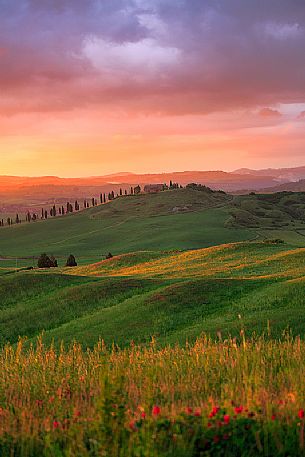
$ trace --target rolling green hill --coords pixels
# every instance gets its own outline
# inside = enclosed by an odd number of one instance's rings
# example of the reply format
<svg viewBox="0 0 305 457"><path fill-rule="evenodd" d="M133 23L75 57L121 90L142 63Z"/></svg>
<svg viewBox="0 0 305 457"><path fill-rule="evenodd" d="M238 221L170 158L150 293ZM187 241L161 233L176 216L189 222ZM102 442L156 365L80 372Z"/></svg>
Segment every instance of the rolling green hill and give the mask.
<svg viewBox="0 0 305 457"><path fill-rule="evenodd" d="M238 241L252 238L256 236L245 228L224 227L229 215L228 204L233 198L221 192L210 192L187 189L180 189L156 194L122 197L106 204L73 214L28 224L1 228L0 235L0 257L11 256L26 257L36 256L43 252L47 252L56 256L65 260L71 251L81 263L89 263L101 258L110 251L114 254L118 254L141 250L153 250L194 249L226 242ZM15 261L2 261L2 267L9 266L15 267ZM19 265L31 265L31 258L19 261Z"/></svg>
<svg viewBox="0 0 305 457"><path fill-rule="evenodd" d="M132 341L147 343L153 335L163 344L193 340L203 332L226 337L230 334L238 336L242 327L248 332L265 332L269 320L273 334L278 337L288 326L295 334L305 335L304 309L305 303L305 260L303 210L304 194L289 195L265 196L254 195L233 197L204 189L180 189L158 194L118 198L111 203L68 216L19 226L4 228L0 231L0 254L8 259L1 261L0 278L0 344L17 341L20 335L33 339L43 331L46 342L71 341L75 339L88 346L93 346L99 337L124 345ZM16 263L13 256L24 257L18 260L18 266L31 264L31 258L43 251L58 256L60 268L47 270L15 271ZM80 266L73 268L62 268L63 262L70 251L76 256ZM238 210L246 213L242 225L235 216ZM102 260L109 250L115 255L112 259Z"/></svg>
<svg viewBox="0 0 305 457"><path fill-rule="evenodd" d="M147 343L153 335L162 343L185 342L186 339L193 340L203 332L216 336L220 332L225 339L229 334L238 336L241 328L245 328L248 333L266 331L269 322L274 336L278 336L288 327L296 334L305 335L305 249L265 242L242 242L185 252L141 252L123 255L94 264L72 268L27 271L1 276L0 281L1 306L0 319L1 344L9 340L15 343L20 335L33 338L44 330L44 341L69 342L75 340L92 347L100 336L109 344L114 341L122 346L132 341Z"/></svg>
<svg viewBox="0 0 305 457"><path fill-rule="evenodd" d="M17 263L17 267L35 264L34 258L44 252L58 256L61 266L69 254L73 253L81 264L93 263L102 258L109 251L116 255L124 253L147 250L159 251L168 250L185 250L202 248L220 244L262 238L281 238L288 243L297 246L305 246L305 194L284 193L272 195L260 195L230 196L222 192L214 192L203 188L199 190L195 188L173 190L156 194L121 197L109 203L73 214L28 224L0 228L0 263L1 268L16 267L15 257L21 258Z"/></svg>

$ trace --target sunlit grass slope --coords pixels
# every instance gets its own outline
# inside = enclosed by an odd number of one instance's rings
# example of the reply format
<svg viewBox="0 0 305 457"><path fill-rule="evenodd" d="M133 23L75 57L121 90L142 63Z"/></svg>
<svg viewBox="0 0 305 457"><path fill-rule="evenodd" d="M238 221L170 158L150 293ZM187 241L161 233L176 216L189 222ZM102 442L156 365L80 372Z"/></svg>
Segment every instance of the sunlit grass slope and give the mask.
<svg viewBox="0 0 305 457"><path fill-rule="evenodd" d="M46 342L63 340L68 343L74 339L91 347L100 336L108 343L115 342L124 346L132 341L146 343L155 335L161 343L183 343L186 339L193 340L203 332L213 335L222 334L225 339L230 335L238 336L242 327L248 332L264 333L270 324L273 336L278 336L289 327L293 333L305 336L305 250L284 244L275 244L267 242L243 242L184 252L158 252L144 251L122 255L94 264L72 268L52 269L48 271L32 271L15 273L1 276L0 283L1 304L0 321L1 344L6 341L17 342L19 335L33 338L43 330Z"/></svg>
<svg viewBox="0 0 305 457"><path fill-rule="evenodd" d="M122 255L90 265L78 267L72 270L63 270L69 273L87 276L128 276L178 278L212 277L253 278L261 277L278 278L293 278L305 275L305 248L295 248L284 243L276 244L265 242L243 242L220 245L213 247L182 252L154 253L149 260L149 252L143 258L141 253Z"/></svg>

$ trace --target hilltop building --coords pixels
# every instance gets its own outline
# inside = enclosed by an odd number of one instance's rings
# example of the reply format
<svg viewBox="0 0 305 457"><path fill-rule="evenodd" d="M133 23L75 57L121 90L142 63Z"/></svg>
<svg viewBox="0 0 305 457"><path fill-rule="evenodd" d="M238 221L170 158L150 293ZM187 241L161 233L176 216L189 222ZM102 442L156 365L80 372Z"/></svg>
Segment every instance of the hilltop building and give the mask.
<svg viewBox="0 0 305 457"><path fill-rule="evenodd" d="M165 190L165 185L163 184L149 184L144 186L144 192L147 193L153 193L160 192Z"/></svg>

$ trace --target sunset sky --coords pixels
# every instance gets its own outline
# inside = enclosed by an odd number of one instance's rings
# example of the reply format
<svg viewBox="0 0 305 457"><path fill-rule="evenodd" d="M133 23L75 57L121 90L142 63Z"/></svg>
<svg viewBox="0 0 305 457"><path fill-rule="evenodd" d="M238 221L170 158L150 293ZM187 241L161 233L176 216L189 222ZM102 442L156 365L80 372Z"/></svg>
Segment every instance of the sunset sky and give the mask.
<svg viewBox="0 0 305 457"><path fill-rule="evenodd" d="M122 171L149 172L220 169L231 170L241 167L261 168L305 165L305 0L0 0L0 174L29 175L90 176Z"/></svg>

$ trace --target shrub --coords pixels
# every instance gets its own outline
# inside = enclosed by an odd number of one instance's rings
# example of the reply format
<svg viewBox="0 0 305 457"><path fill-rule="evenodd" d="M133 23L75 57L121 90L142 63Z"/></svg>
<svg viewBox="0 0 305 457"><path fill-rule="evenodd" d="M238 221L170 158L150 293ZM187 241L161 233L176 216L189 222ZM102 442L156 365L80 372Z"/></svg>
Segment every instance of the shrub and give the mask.
<svg viewBox="0 0 305 457"><path fill-rule="evenodd" d="M51 267L58 267L58 263L55 257L53 256L51 256L50 259L52 264Z"/></svg>
<svg viewBox="0 0 305 457"><path fill-rule="evenodd" d="M51 259L48 257L46 253L42 253L44 254L41 254L38 260L38 264L37 262L38 268L49 268L53 266L52 263Z"/></svg>
<svg viewBox="0 0 305 457"><path fill-rule="evenodd" d="M76 267L77 265L76 259L75 259L74 255L70 254L68 258L66 263L66 267Z"/></svg>

